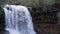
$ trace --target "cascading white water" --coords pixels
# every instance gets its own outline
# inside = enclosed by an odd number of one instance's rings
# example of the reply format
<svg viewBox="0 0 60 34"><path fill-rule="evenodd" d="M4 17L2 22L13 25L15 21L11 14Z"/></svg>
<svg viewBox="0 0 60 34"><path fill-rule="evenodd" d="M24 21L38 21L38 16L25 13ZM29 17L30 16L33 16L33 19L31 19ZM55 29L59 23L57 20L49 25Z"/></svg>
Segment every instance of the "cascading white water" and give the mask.
<svg viewBox="0 0 60 34"><path fill-rule="evenodd" d="M5 20L6 26L5 31L6 29L9 33L10 34L36 34L36 32L34 30L32 20L31 16L28 9L27 8L23 6L13 5L6 5L5 7L4 5L4 9L3 7L5 14Z"/></svg>

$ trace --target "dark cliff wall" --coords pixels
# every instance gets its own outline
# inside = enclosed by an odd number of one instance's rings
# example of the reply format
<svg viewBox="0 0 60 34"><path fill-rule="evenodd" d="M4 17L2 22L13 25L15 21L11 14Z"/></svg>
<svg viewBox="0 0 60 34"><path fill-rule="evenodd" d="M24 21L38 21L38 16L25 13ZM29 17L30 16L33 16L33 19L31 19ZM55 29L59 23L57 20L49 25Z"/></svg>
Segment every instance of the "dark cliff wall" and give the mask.
<svg viewBox="0 0 60 34"><path fill-rule="evenodd" d="M60 28L59 25L58 20L58 16L57 15L59 11L60 13L60 7L59 9L60 5L60 4L54 3L56 4L50 5L52 6L47 6L46 9L43 9L43 7L38 8L40 9L32 8L31 15L32 13L32 15L34 26L35 30L37 33L38 34L58 34L58 29Z"/></svg>
<svg viewBox="0 0 60 34"><path fill-rule="evenodd" d="M5 27L5 15L3 10L1 6L0 8L0 34L4 34L3 33L5 30L4 31Z"/></svg>
<svg viewBox="0 0 60 34"><path fill-rule="evenodd" d="M57 9L55 4L48 7L48 5L45 10L43 7L38 8L40 9L33 8L31 14L32 12L32 15L34 23L39 24L58 24L58 18L57 13L59 12L58 9L58 7Z"/></svg>

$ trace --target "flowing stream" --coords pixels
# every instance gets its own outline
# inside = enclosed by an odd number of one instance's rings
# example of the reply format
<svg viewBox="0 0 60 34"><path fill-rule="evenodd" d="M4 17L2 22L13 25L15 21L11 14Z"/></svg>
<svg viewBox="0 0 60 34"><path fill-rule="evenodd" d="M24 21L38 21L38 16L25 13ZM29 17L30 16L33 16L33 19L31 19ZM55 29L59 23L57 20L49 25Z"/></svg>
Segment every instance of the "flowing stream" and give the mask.
<svg viewBox="0 0 60 34"><path fill-rule="evenodd" d="M9 34L36 34L36 32L34 30L33 25L32 18L27 7L19 5L5 5L3 9L4 9L5 15L5 26L6 24L5 30L9 32Z"/></svg>

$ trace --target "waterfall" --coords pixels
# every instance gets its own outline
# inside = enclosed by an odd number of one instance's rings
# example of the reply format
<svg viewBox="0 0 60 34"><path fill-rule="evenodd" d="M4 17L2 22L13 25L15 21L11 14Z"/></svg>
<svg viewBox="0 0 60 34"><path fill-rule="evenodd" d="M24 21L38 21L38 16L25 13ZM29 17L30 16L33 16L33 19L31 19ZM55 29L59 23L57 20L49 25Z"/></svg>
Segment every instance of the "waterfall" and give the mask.
<svg viewBox="0 0 60 34"><path fill-rule="evenodd" d="M32 18L30 14L28 9L27 8L27 7L19 5L5 5L3 9L4 9L5 15L5 26L6 24L5 30L9 32L9 34L36 34L36 32L34 30L33 25Z"/></svg>

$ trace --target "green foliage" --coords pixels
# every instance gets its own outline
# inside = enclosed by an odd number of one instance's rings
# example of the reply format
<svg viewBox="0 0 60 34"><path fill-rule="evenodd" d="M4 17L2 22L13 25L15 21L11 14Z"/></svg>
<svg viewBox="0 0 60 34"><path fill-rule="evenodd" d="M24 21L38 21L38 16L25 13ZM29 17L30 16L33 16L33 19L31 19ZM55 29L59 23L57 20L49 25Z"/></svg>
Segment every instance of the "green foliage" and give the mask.
<svg viewBox="0 0 60 34"><path fill-rule="evenodd" d="M0 0L0 6L4 4L5 2L5 0Z"/></svg>
<svg viewBox="0 0 60 34"><path fill-rule="evenodd" d="M7 3L12 4L17 4L27 6L35 8L38 8L46 5L50 5L54 3L56 1L54 0L6 0Z"/></svg>
<svg viewBox="0 0 60 34"><path fill-rule="evenodd" d="M6 0L6 3L11 4L17 4L27 6L35 8L37 8L41 7L42 3L42 1L38 0Z"/></svg>
<svg viewBox="0 0 60 34"><path fill-rule="evenodd" d="M54 0L0 0L0 4L5 3L12 4L17 4L21 5L30 6L34 8L34 7L37 8L38 8L44 5L50 5L54 3L56 1ZM4 2L4 1L5 1L6 2Z"/></svg>
<svg viewBox="0 0 60 34"><path fill-rule="evenodd" d="M32 0L30 1L25 5L30 6L34 8L38 8L42 6L42 2L38 0Z"/></svg>
<svg viewBox="0 0 60 34"><path fill-rule="evenodd" d="M6 3L9 4L20 4L20 0L6 0Z"/></svg>
<svg viewBox="0 0 60 34"><path fill-rule="evenodd" d="M2 7L0 7L0 18L1 16L2 15L3 11Z"/></svg>
<svg viewBox="0 0 60 34"><path fill-rule="evenodd" d="M56 3L55 2L55 0L44 0L44 4L49 5Z"/></svg>

